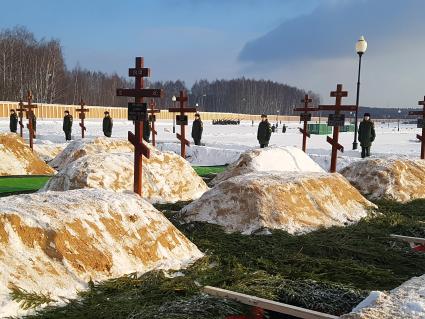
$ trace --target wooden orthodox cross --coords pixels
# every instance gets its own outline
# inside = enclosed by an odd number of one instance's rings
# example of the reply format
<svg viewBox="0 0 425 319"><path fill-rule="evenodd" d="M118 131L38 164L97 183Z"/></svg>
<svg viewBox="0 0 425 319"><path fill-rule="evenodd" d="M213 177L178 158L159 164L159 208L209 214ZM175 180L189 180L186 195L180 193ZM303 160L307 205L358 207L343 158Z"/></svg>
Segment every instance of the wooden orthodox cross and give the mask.
<svg viewBox="0 0 425 319"><path fill-rule="evenodd" d="M129 76L135 77L135 89L117 89L117 96L135 97L135 103L128 103L128 120L134 121L135 127L135 133L128 131L128 140L135 146L134 167L134 192L142 196L142 155L149 159L150 155L150 150L143 142L143 121L145 121L147 116L147 104L142 102L144 97L154 97L158 98L163 96L163 90L159 89L144 89L144 77L150 77L150 69L144 67L144 61L143 57L136 57L135 62L135 68L129 68Z"/></svg>
<svg viewBox="0 0 425 319"><path fill-rule="evenodd" d="M151 122L152 140L152 145L155 146L156 146L156 138L157 132L155 129L155 125L156 117L155 113L159 113L160 111L159 109L155 109L156 104L154 99L151 99L150 104L149 103L150 109L148 110L149 116L149 122Z"/></svg>
<svg viewBox="0 0 425 319"><path fill-rule="evenodd" d="M20 136L23 137L23 130L24 126L23 121L23 112L26 112L26 110L23 103L22 98L18 104L20 108L15 111L18 111L20 131Z"/></svg>
<svg viewBox="0 0 425 319"><path fill-rule="evenodd" d="M190 143L185 137L185 128L188 124L188 116L184 113L194 113L196 112L196 108L188 108L184 106L185 102L187 102L188 98L185 92L184 91L180 91L180 95L175 99L180 103L180 107L176 108L169 108L169 112L178 112L181 114L176 116L176 124L181 126L181 132L180 134L176 133L177 138L181 141L181 155L184 159L186 156L186 145L190 147Z"/></svg>
<svg viewBox="0 0 425 319"><path fill-rule="evenodd" d="M296 108L295 107L294 111L299 111L304 112L300 114L300 121L301 121L305 122L304 123L302 130L300 127L300 131L303 135L302 151L306 152L306 144L307 138L308 136L310 139L310 134L307 130L307 122L311 120L312 114L309 112L318 111L318 108L309 107L309 103L311 103L313 99L310 99L307 93L304 98L301 102L304 103L304 107Z"/></svg>
<svg viewBox="0 0 425 319"><path fill-rule="evenodd" d="M26 125L29 131L29 139L30 147L33 151L33 140L35 136L34 132L33 121L34 114L33 109L37 108L37 104L32 104L32 95L31 91L28 91L27 96L27 105L25 106L26 112L26 116L29 121L30 122Z"/></svg>
<svg viewBox="0 0 425 319"><path fill-rule="evenodd" d="M409 115L419 115L423 117L418 119L418 128L422 128L422 135L417 134L417 138L421 141L421 159L425 159L425 124L425 95L423 101L419 101L418 104L419 105L423 106L423 110L421 111L411 111L410 110Z"/></svg>
<svg viewBox="0 0 425 319"><path fill-rule="evenodd" d="M335 113L329 115L328 120L328 126L333 126L333 138L327 137L327 142L331 144L332 146L331 164L330 171L332 173L336 172L337 152L339 149L342 153L344 150L343 146L338 142L339 136L339 131L340 127L344 125L345 121L345 116L340 112L349 111L355 111L357 107L354 105L342 105L342 98L348 96L348 91L342 91L342 84L337 84L337 90L331 92L330 96L336 98L335 105L319 105L319 110L335 111Z"/></svg>
<svg viewBox="0 0 425 319"><path fill-rule="evenodd" d="M83 107L86 105L82 98L79 105L82 106L78 109L75 110L79 113L79 117L80 121L79 125L81 128L81 134L82 138L84 138L84 134L86 130L86 128L84 125L84 120L86 116L85 113L90 111L89 110L89 109Z"/></svg>

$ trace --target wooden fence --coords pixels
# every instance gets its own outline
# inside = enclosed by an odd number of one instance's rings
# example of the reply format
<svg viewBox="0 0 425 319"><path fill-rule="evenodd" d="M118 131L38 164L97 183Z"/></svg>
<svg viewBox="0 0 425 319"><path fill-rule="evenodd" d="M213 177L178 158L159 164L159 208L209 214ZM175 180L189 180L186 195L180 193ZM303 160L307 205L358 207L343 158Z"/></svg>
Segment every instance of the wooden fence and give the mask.
<svg viewBox="0 0 425 319"><path fill-rule="evenodd" d="M40 103L35 103L39 106L35 111L36 117L41 120L44 119L59 119L63 118L65 110L68 110L74 118L78 119L78 115L75 110L81 106L77 105L50 104ZM86 107L90 110L86 115L86 119L102 119L105 111L109 111L112 118L117 119L127 119L127 108L95 106L91 106L87 105ZM241 114L231 113L207 112L200 112L202 120L226 119L245 120L251 120L260 121L260 115ZM18 102L0 102L0 118L5 118L9 117L10 109L18 109ZM162 111L156 115L158 120L173 120L173 113L171 113L166 110L160 110ZM283 116L279 115L278 119L283 122L294 121L299 121L299 116ZM272 123L276 122L276 115L269 115L269 121ZM188 115L190 120L194 118L194 113ZM317 118L313 118L312 121L317 121Z"/></svg>

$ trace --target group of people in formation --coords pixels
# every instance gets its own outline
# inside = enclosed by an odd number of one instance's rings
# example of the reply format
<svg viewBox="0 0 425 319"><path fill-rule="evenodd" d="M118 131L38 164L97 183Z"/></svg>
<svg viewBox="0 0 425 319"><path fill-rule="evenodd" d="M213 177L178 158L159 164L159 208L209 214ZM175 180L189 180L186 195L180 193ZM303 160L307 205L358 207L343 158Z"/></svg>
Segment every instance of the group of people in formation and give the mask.
<svg viewBox="0 0 425 319"><path fill-rule="evenodd" d="M362 148L361 155L362 158L369 157L370 155L370 149L375 139L376 135L373 121L371 121L370 113L365 113L363 119L360 123L358 130L358 139ZM259 124L257 134L257 139L259 143L261 148L267 147L270 141L271 136L274 131L265 114L261 114L261 121ZM286 132L286 128L284 124L285 130Z"/></svg>
<svg viewBox="0 0 425 319"><path fill-rule="evenodd" d="M358 130L358 139L362 148L361 157L364 158L370 156L370 148L376 136L374 124L371 120L369 113L365 113L363 119L360 124ZM257 139L261 148L268 147L273 129L268 120L266 115L262 113L257 133ZM194 123L193 121L191 134L195 145L201 145L201 142L203 130L203 123L199 113L196 113ZM67 109L63 120L63 129L66 141L71 140L72 127L73 123L73 117ZM102 125L103 134L107 137L112 137L113 120L110 116L109 112L105 110ZM16 134L18 127L18 117L15 110L13 108L10 112L10 131ZM151 130L148 119L146 119L144 123L143 138L145 141L149 142ZM37 120L35 114L32 114L32 121L35 138ZM285 130L286 132L286 126L284 125Z"/></svg>
<svg viewBox="0 0 425 319"><path fill-rule="evenodd" d="M199 113L195 113L195 119L192 126L192 136L195 145L201 145L202 134L203 132L203 124L200 117ZM67 109L64 112L63 124L62 128L65 135L65 141L70 141L71 140L73 121L73 117ZM109 112L105 110L104 117L102 123L102 128L103 132L106 137L112 137L113 121ZM10 123L9 128L12 133L17 133L18 125L19 120L15 110L11 108L10 113ZM149 122L147 118L144 122L143 131L143 139L148 143L150 139L151 130ZM33 113L32 119L34 134L35 138L36 126L36 117Z"/></svg>
<svg viewBox="0 0 425 319"><path fill-rule="evenodd" d="M65 110L65 115L63 119L63 129L65 136L66 141L70 141L71 139L73 121L73 117L72 116L68 110ZM106 137L111 137L112 135L113 120L112 119L109 112L105 110L102 124L102 128L103 132Z"/></svg>

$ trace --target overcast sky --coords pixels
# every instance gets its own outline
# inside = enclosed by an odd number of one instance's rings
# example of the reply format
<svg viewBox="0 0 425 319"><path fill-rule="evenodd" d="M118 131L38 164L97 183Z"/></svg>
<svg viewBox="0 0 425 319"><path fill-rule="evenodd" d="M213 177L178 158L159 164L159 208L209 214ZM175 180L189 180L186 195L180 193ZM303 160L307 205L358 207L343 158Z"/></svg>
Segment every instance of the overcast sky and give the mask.
<svg viewBox="0 0 425 319"><path fill-rule="evenodd" d="M39 38L57 38L61 40L67 64L70 69L78 63L85 68L126 75L128 67L132 66L135 56L143 55L154 80L183 79L189 86L197 79L233 78L242 76L275 80L319 93L324 101L330 101L329 92L335 89L337 83L342 83L349 92L347 103L354 102L358 58L354 50L355 42L363 34L370 45L363 59L361 98L360 105L370 106L407 107L416 105L418 100L425 95L425 0L149 0L108 1L92 0L57 1L53 0L23 1L2 1L2 16L0 28L9 28L19 24L25 26Z"/></svg>

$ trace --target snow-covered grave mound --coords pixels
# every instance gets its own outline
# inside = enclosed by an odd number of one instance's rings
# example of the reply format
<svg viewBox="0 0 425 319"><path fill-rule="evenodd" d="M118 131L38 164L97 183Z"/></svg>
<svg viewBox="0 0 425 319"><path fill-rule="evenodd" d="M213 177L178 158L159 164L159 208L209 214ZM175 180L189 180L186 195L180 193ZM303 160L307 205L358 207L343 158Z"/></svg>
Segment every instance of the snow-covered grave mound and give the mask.
<svg viewBox="0 0 425 319"><path fill-rule="evenodd" d="M69 143L65 149L48 164L53 167L59 170L63 169L70 163L86 155L90 155L97 154L102 152L115 153L125 153L134 152L134 146L126 140L122 139L101 137L91 138L76 140Z"/></svg>
<svg viewBox="0 0 425 319"><path fill-rule="evenodd" d="M50 175L54 173L54 170L50 167L35 154L31 151L30 147L26 145L23 139L19 135L12 133L0 133L0 176L19 175Z"/></svg>
<svg viewBox="0 0 425 319"><path fill-rule="evenodd" d="M394 158L372 158L353 163L341 170L341 174L345 176L361 193L371 199L382 199L384 198L401 202L405 202L419 198L425 198L425 161L420 159Z"/></svg>
<svg viewBox="0 0 425 319"><path fill-rule="evenodd" d="M352 311L352 313L342 316L343 319L393 319L397 318L410 319L416 319L425 318L425 275L411 279L389 292L382 292L374 291Z"/></svg>
<svg viewBox="0 0 425 319"><path fill-rule="evenodd" d="M181 212L183 218L186 222L195 221L212 223L220 225L230 232L236 231L248 234L264 228L273 229L282 229L292 234L308 232L322 227L341 226L355 222L367 215L369 209L377 207L364 198L342 175L316 172L307 173L303 172L258 172L232 177L218 184L199 199L184 207Z"/></svg>
<svg viewBox="0 0 425 319"><path fill-rule="evenodd" d="M134 153L108 153L102 152L83 156L71 162L56 175L49 180L42 190L64 191L72 189L89 188L102 188L117 191L133 190L134 168ZM175 153L169 152L162 152L150 146L150 159L143 158L142 192L144 197L151 203L170 203L198 199L203 193L209 189L202 178L198 176L189 163ZM88 143L89 149L92 144Z"/></svg>
<svg viewBox="0 0 425 319"><path fill-rule="evenodd" d="M34 150L39 157L44 161L48 163L49 162L51 161L64 150L67 144L62 144L46 143L44 144L34 144Z"/></svg>
<svg viewBox="0 0 425 319"><path fill-rule="evenodd" d="M239 149L223 148L208 146L200 146L192 145L186 149L186 160L193 165L202 166L206 166L227 165L235 162L244 151L244 149ZM171 151L177 154L180 154L180 147L181 147L179 143L158 143L157 148L162 151Z"/></svg>
<svg viewBox="0 0 425 319"><path fill-rule="evenodd" d="M295 147L267 147L269 148L249 150L240 155L239 159L228 167L225 171L217 175L217 176L211 183L215 185L232 177L255 172L326 172L306 154L301 150Z"/></svg>
<svg viewBox="0 0 425 319"><path fill-rule="evenodd" d="M31 292L43 293L58 301L62 298L76 297L76 291L86 288L90 279L97 281L135 272L141 273L154 269L178 269L186 266L202 256L201 252L155 208L151 204L134 194L91 189L62 192L49 192L0 198L0 315L18 315L18 304L9 298L10 287L16 286Z"/></svg>

